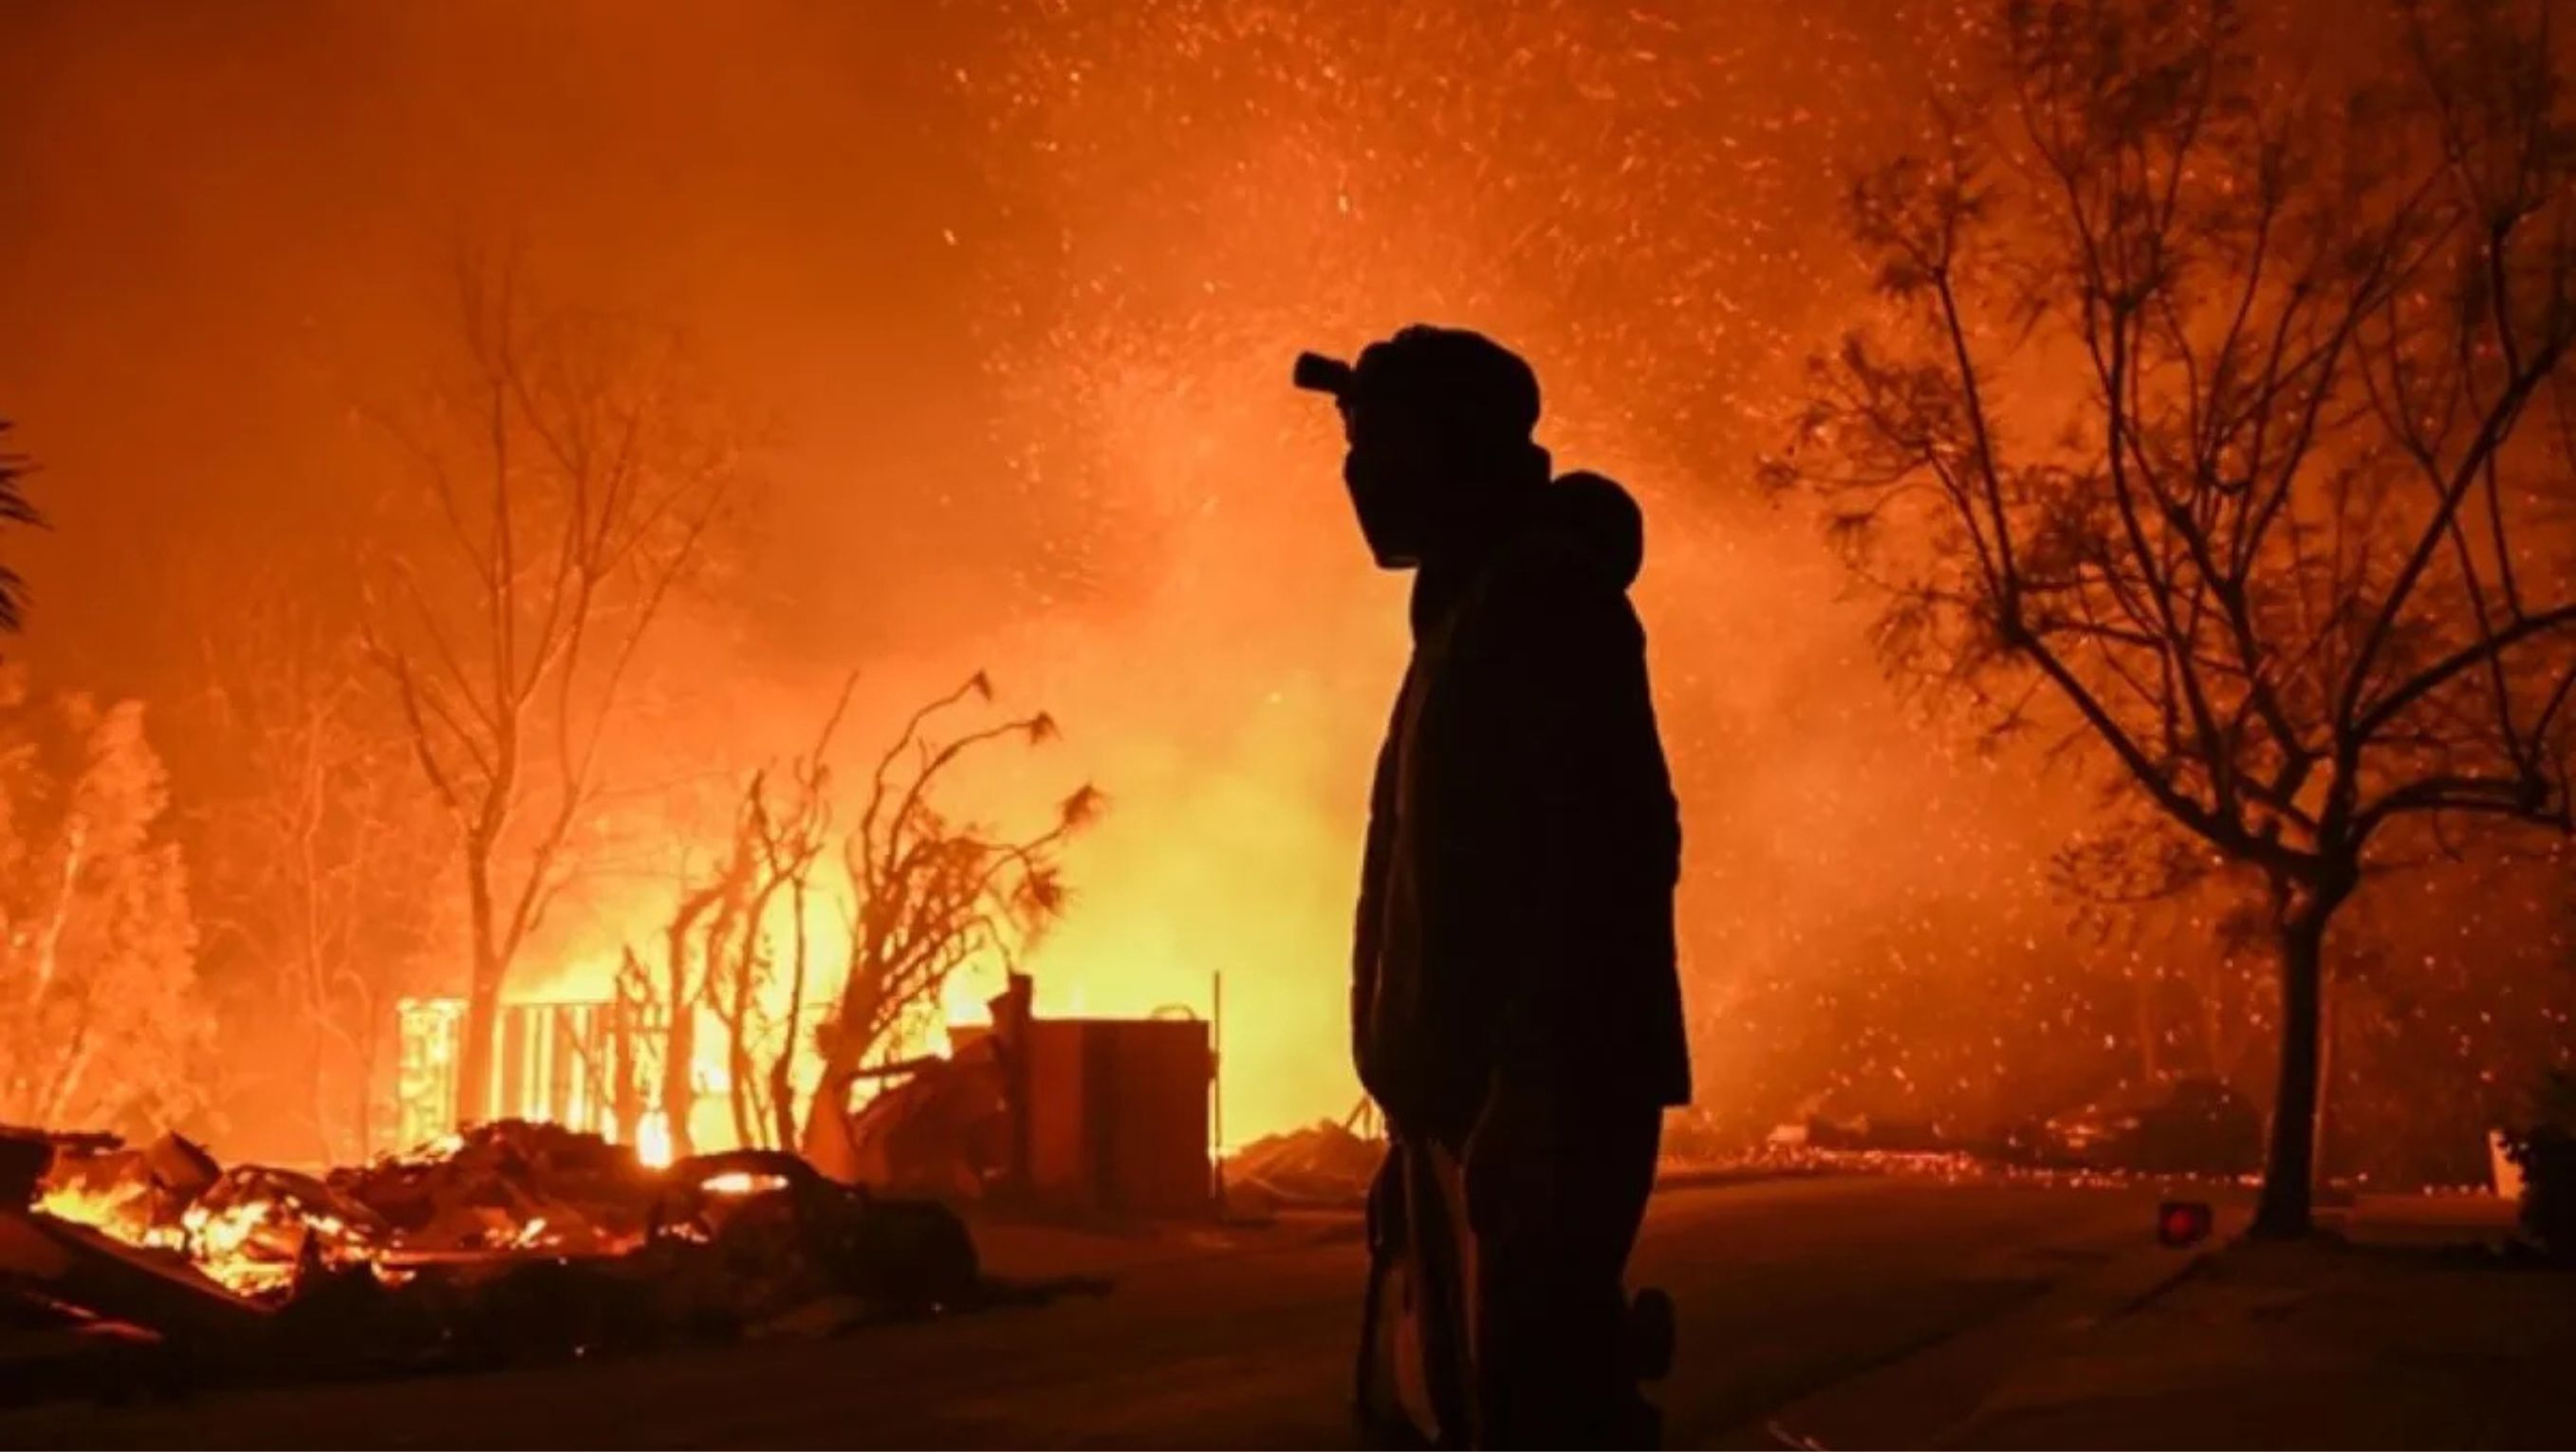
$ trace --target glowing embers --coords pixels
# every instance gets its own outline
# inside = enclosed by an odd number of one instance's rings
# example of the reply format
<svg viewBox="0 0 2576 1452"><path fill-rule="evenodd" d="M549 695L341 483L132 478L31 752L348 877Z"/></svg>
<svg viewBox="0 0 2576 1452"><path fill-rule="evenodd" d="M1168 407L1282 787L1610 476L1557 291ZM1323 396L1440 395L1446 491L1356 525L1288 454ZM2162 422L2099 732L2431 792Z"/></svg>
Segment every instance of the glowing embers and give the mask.
<svg viewBox="0 0 2576 1452"><path fill-rule="evenodd" d="M657 1109L645 1113L639 1122L635 1141L638 1160L645 1165L656 1168L668 1166L672 1162L674 1151L667 1113Z"/></svg>
<svg viewBox="0 0 2576 1452"><path fill-rule="evenodd" d="M241 1166L231 1169L180 1215L185 1248L200 1269L238 1294L266 1298L290 1293L304 1268L332 1269L372 1261L391 1244L390 1228L378 1215L308 1176L265 1167Z"/></svg>
<svg viewBox="0 0 2576 1452"><path fill-rule="evenodd" d="M178 1234L154 1227L150 1211L148 1182L138 1180L102 1187L79 1184L50 1185L42 1189L32 1208L48 1215L87 1226L131 1244L177 1248Z"/></svg>
<svg viewBox="0 0 2576 1452"><path fill-rule="evenodd" d="M254 1165L219 1170L205 1152L173 1135L137 1151L117 1145L75 1144L60 1148L33 1205L38 1212L88 1227L129 1245L173 1254L236 1294L266 1299L284 1296L307 1267L334 1268L371 1260L392 1242L391 1228L381 1216L320 1180L292 1171Z"/></svg>

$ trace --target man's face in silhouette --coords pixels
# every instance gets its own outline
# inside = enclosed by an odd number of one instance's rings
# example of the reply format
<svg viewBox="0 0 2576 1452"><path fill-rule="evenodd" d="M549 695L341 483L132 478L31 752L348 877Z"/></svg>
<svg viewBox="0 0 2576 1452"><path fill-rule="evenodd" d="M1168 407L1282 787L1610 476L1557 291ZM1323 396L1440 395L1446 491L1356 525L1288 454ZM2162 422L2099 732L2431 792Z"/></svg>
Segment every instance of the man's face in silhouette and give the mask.
<svg viewBox="0 0 2576 1452"><path fill-rule="evenodd" d="M1546 481L1546 456L1528 438L1540 412L1536 380L1525 361L1478 333L1416 325L1362 351L1345 385L1337 388L1348 445L1343 474L1364 535L1379 565L1407 570L1480 534L1481 514L1495 510L1517 484Z"/></svg>
<svg viewBox="0 0 2576 1452"><path fill-rule="evenodd" d="M1360 399L1348 400L1341 409L1348 446L1343 473L1361 528L1376 561L1384 569L1406 569L1418 566L1432 543L1455 468L1452 452L1420 413L1391 401Z"/></svg>

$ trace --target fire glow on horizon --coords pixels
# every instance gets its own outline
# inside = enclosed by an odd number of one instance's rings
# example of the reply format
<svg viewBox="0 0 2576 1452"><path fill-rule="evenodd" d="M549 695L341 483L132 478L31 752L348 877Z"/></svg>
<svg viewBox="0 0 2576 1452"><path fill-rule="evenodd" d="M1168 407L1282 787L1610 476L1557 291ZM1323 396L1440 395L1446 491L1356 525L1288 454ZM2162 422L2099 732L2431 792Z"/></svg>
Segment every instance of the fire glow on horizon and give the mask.
<svg viewBox="0 0 2576 1452"><path fill-rule="evenodd" d="M1921 142L1925 94L1954 95L2000 7L1985 0L1788 0L1705 7L1632 0L1438 0L1388 7L976 1L910 8L384 7L118 18L73 5L0 44L0 142L27 197L0 297L23 342L0 358L0 400L56 528L0 543L40 602L18 655L46 688L136 696L188 833L241 817L263 782L216 744L238 686L202 664L247 580L347 628L378 547L376 509L403 456L368 419L453 343L434 296L452 242L525 242L531 275L576 302L671 319L735 401L777 428L746 537L658 640L651 706L615 732L598 855L523 949L505 991L515 1004L609 998L622 948L655 959L675 880L716 852L745 775L807 743L837 684L858 671L842 769L861 767L911 708L976 668L1065 734L961 779L957 811L1008 824L1090 781L1111 805L1065 855L1069 910L1024 956L1043 1015L1141 1016L1175 1005L1206 1015L1224 975L1222 1121L1234 1139L1341 1116L1358 1096L1345 1031L1349 915L1370 761L1406 650L1403 582L1372 572L1350 534L1331 412L1286 387L1296 349L1348 350L1417 318L1484 328L1532 357L1558 465L1618 475L1648 509L1644 614L1688 839L1680 925L1702 1110L1743 1137L1816 1107L1982 1127L2179 1069L2261 1077L2226 1041L2259 1039L2259 992L2212 1000L2192 975L2250 985L2260 966L2219 953L2206 903L2107 944L2069 926L2049 855L2091 820L2090 784L1916 709L1872 658L1869 610L1805 516L1762 499L1751 476L1800 396L1800 358L1870 313L1841 210L1849 164ZM214 1064L184 1126L245 1157L298 1164L380 1151L397 1137L352 1108L353 1055L272 989L293 956L210 926L246 916L257 875L188 835L197 1003ZM2387 962L2422 974L2373 1009L2414 1035L2403 1051L2485 1069L2516 1024L2541 1023L2567 931L2552 901L2427 882L2386 896ZM369 1021L464 985L455 854L401 884L445 915L366 960ZM998 991L998 963L954 984L921 1042ZM812 911L825 998L848 905ZM695 1079L719 1099L731 1073L706 1034ZM637 1148L667 1158L671 1127L646 1122Z"/></svg>

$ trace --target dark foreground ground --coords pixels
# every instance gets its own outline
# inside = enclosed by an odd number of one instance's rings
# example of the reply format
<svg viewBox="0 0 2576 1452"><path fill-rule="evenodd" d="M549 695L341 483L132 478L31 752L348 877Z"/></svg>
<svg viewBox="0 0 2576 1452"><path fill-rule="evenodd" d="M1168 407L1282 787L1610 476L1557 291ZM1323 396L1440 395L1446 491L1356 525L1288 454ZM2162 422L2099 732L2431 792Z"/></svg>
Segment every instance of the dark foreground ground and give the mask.
<svg viewBox="0 0 2576 1452"><path fill-rule="evenodd" d="M1003 1271L1113 1270L1108 1294L927 1324L875 1328L832 1339L700 1349L549 1370L396 1382L212 1393L165 1405L114 1409L67 1403L0 1416L0 1445L448 1446L1328 1447L1350 1445L1345 1404L1362 1256L1352 1221L1314 1219L1248 1238L1170 1235L1119 1242L994 1232L986 1254ZM1777 1445L1819 1435L1801 1423L1854 1415L1836 1389L1857 1387L1868 1438L1921 1441L1955 1425L2014 1364L2021 1334L2168 1277L2186 1257L2152 1247L2150 1192L1992 1187L1851 1178L1777 1181L1669 1191L1659 1196L1637 1267L1641 1278L1670 1288L1682 1311L1679 1364L1664 1393L1673 1445ZM1901 1372L1930 1354L1948 1355L1928 1386L1905 1389ZM1900 1384L1881 1398L1871 1379Z"/></svg>

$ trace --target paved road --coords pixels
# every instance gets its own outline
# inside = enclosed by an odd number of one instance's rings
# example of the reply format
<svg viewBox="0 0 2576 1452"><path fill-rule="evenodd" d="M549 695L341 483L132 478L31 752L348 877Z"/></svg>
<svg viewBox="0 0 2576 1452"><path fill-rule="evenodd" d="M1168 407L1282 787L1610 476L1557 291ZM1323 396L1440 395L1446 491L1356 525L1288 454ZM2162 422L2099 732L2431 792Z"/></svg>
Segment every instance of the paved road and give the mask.
<svg viewBox="0 0 2576 1452"><path fill-rule="evenodd" d="M0 1417L0 1445L518 1446L1325 1447L1350 1445L1344 1409L1361 1249L1343 1238L1130 1268L1106 1297L858 1333L838 1340L696 1350L544 1371L203 1396L174 1406L112 1411L65 1405ZM2142 1240L2152 1219L2145 1195L2127 1192L1950 1186L1835 1178L1675 1191L1659 1196L1638 1261L1641 1278L1670 1287L1681 1309L1681 1357L1664 1397L1673 1445L1714 1445L1758 1427L1772 1410L2000 1317Z"/></svg>

